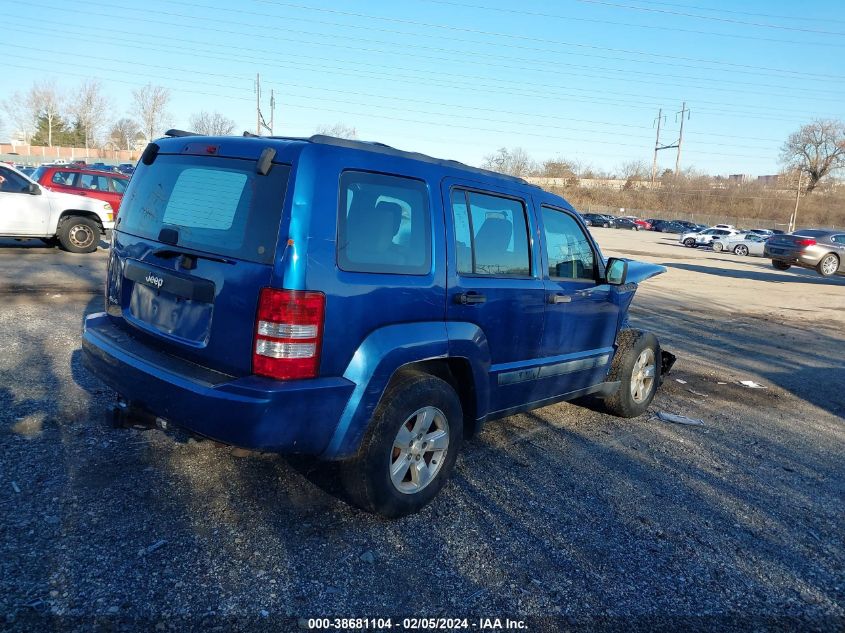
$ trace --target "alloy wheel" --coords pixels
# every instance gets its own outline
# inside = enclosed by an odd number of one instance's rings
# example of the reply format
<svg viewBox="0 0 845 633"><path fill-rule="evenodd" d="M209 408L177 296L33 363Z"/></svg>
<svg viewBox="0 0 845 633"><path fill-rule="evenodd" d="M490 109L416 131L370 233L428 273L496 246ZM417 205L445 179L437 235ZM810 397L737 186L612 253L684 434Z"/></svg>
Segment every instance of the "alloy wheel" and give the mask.
<svg viewBox="0 0 845 633"><path fill-rule="evenodd" d="M390 463L390 477L395 488L402 494L414 494L422 490L434 480L444 464L449 444L449 426L445 414L435 407L429 406L420 409L407 418L400 427L393 444Z"/></svg>
<svg viewBox="0 0 845 633"><path fill-rule="evenodd" d="M649 347L641 352L636 361L633 368L630 383L631 396L636 403L641 403L645 401L651 391L656 375L656 367L654 351Z"/></svg>

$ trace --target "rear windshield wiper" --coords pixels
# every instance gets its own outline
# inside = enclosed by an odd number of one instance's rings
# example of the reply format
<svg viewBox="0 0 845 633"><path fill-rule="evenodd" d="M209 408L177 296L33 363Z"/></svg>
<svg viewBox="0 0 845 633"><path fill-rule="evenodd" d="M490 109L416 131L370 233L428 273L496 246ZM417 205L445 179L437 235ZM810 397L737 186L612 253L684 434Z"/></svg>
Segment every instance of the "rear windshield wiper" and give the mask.
<svg viewBox="0 0 845 633"><path fill-rule="evenodd" d="M235 260L206 254L193 252L186 252L179 250L166 248L162 248L152 252L154 256L164 259L170 259L178 257L182 257L182 267L189 270L195 268L196 263L196 259L201 259L228 264L235 264Z"/></svg>

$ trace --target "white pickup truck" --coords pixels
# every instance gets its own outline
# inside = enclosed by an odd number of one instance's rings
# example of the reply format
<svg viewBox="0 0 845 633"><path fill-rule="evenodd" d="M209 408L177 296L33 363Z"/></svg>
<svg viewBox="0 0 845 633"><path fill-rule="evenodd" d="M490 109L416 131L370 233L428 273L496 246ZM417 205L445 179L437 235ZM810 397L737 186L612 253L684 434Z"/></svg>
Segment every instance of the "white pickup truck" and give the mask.
<svg viewBox="0 0 845 633"><path fill-rule="evenodd" d="M0 164L0 237L39 238L49 244L59 243L68 252L87 253L96 251L101 235L114 227L114 212L110 204L99 200L50 190L38 184L10 166Z"/></svg>

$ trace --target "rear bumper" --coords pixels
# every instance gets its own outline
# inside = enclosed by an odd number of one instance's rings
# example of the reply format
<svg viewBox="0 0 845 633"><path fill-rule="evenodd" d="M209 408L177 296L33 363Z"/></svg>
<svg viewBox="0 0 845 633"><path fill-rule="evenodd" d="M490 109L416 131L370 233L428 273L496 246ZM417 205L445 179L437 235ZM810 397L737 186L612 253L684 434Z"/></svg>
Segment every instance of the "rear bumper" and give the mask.
<svg viewBox="0 0 845 633"><path fill-rule="evenodd" d="M128 401L173 424L222 442L247 448L287 453L319 455L325 450L355 385L342 377L284 382L253 376L239 378L225 375L163 353L150 347L115 325L104 312L86 317L83 333L83 361L85 366Z"/></svg>
<svg viewBox="0 0 845 633"><path fill-rule="evenodd" d="M816 267L822 256L802 250L778 247L771 247L767 245L764 248L764 256L771 259L798 265L810 267Z"/></svg>

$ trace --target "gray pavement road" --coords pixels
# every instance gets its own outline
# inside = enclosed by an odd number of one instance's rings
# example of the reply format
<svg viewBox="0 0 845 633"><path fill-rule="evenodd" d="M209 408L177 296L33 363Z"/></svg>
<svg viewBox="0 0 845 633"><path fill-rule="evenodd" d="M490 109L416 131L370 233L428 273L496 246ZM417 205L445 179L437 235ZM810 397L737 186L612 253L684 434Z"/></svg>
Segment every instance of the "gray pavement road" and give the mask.
<svg viewBox="0 0 845 633"><path fill-rule="evenodd" d="M101 309L102 253L86 258L40 249L0 248L0 273L6 283L12 270L33 289L0 291L0 595L0 614L7 628L25 630L49 621L57 626L87 630L95 616L107 627L139 622L151 628L250 628L263 623L285 631L291 616L565 616L585 627L842 630L845 625L845 552L843 546L845 367L842 329L795 313L775 317L690 296L687 279L667 276L641 288L631 320L654 330L680 360L651 408L703 419L703 427L668 424L648 415L624 421L566 403L489 424L465 449L453 481L435 503L417 515L390 523L348 508L309 481L308 466L269 455L241 454L213 443L155 431L118 431L102 421L114 395L85 372L79 362L79 332L83 313ZM769 280L752 278L745 292L752 298L772 291ZM736 383L753 379L767 389L751 390ZM804 309L817 310L813 293L805 293ZM89 282L92 294L68 291ZM697 265L716 267L703 252Z"/></svg>

